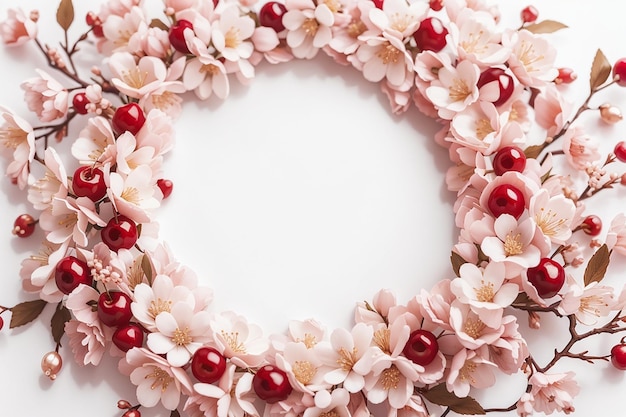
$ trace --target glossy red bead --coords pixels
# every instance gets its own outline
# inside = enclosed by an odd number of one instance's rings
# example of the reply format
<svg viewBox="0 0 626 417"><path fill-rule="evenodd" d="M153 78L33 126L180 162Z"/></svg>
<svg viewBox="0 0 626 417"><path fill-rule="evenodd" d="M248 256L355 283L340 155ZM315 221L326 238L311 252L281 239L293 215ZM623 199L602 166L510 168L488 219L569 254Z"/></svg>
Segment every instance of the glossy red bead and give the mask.
<svg viewBox="0 0 626 417"><path fill-rule="evenodd" d="M84 115L88 113L87 107L86 107L90 102L89 100L84 92L80 92L75 95L72 99L72 105L76 113Z"/></svg>
<svg viewBox="0 0 626 417"><path fill-rule="evenodd" d="M501 184L493 189L487 200L488 208L495 218L503 214L509 214L519 220L525 209L525 198L522 192L514 186L509 184Z"/></svg>
<svg viewBox="0 0 626 417"><path fill-rule="evenodd" d="M612 75L615 80L616 78L616 83L621 86L626 86L626 58L621 58L616 61L613 66L612 71Z"/></svg>
<svg viewBox="0 0 626 417"><path fill-rule="evenodd" d="M611 362L613 366L617 369L622 370L626 370L626 343L620 343L612 347L611 352Z"/></svg>
<svg viewBox="0 0 626 417"><path fill-rule="evenodd" d="M193 31L193 23L187 20L181 19L171 26L168 37L171 44L173 48L182 53L189 54L190 51L185 40L184 32L187 28Z"/></svg>
<svg viewBox="0 0 626 417"><path fill-rule="evenodd" d="M439 351L437 339L433 333L426 330L419 329L412 332L403 350L404 356L415 363L422 366L426 366L432 362L436 357Z"/></svg>
<svg viewBox="0 0 626 417"><path fill-rule="evenodd" d="M73 256L67 256L58 262L55 268L55 283L60 291L65 294L69 294L77 287L82 284L91 286L93 282L89 266L83 261Z"/></svg>
<svg viewBox="0 0 626 417"><path fill-rule="evenodd" d="M381 11L383 8L384 0L372 0L376 8L380 9Z"/></svg>
<svg viewBox="0 0 626 417"><path fill-rule="evenodd" d="M626 142L622 141L619 141L614 148L614 154L618 160L622 162L626 162Z"/></svg>
<svg viewBox="0 0 626 417"><path fill-rule="evenodd" d="M112 337L113 342L121 351L126 352L135 347L142 347L144 340L144 333L142 327L134 323L128 323L117 328Z"/></svg>
<svg viewBox="0 0 626 417"><path fill-rule="evenodd" d="M580 226L583 232L591 236L598 236L602 229L602 220L596 215L588 215L583 221Z"/></svg>
<svg viewBox="0 0 626 417"><path fill-rule="evenodd" d="M536 7L532 6L528 6L521 10L520 16L523 23L532 23L536 21L538 19L539 13Z"/></svg>
<svg viewBox="0 0 626 417"><path fill-rule="evenodd" d="M1 331L4 326L4 320L1 316L0 319L0 329Z"/></svg>
<svg viewBox="0 0 626 417"><path fill-rule="evenodd" d="M142 108L136 103L131 103L124 105L117 108L112 118L111 123L113 131L118 136L127 131L135 135L137 134L145 122L145 115Z"/></svg>
<svg viewBox="0 0 626 417"><path fill-rule="evenodd" d="M105 227L101 231L101 239L110 249L116 252L121 249L129 249L134 246L138 238L138 231L135 223L127 217L122 215L118 215L110 219Z"/></svg>
<svg viewBox="0 0 626 417"><path fill-rule="evenodd" d="M423 51L426 50L430 50L434 52L439 52L447 45L446 36L449 32L444 26L441 20L435 17L429 17L422 21L413 36L419 49Z"/></svg>
<svg viewBox="0 0 626 417"><path fill-rule="evenodd" d="M205 346L197 350L192 357L191 367L192 373L197 380L201 382L210 384L220 380L226 369L226 359L218 350L212 347Z"/></svg>
<svg viewBox="0 0 626 417"><path fill-rule="evenodd" d="M442 10L443 6L443 0L430 0L429 3L429 7L434 11L438 11Z"/></svg>
<svg viewBox="0 0 626 417"><path fill-rule="evenodd" d="M121 416L124 417L140 417L142 416L140 411L136 408L132 408L128 410Z"/></svg>
<svg viewBox="0 0 626 417"><path fill-rule="evenodd" d="M171 194L173 190L173 183L171 180L163 179L158 179L157 181L157 185L161 191L164 199L169 197Z"/></svg>
<svg viewBox="0 0 626 417"><path fill-rule="evenodd" d="M14 222L13 229L12 231L14 235L21 238L25 238L31 236L34 232L36 228L37 221L29 214L23 214L18 216Z"/></svg>
<svg viewBox="0 0 626 417"><path fill-rule="evenodd" d="M558 73L557 78L553 81L557 84L567 84L571 83L577 79L577 75L572 68L558 68Z"/></svg>
<svg viewBox="0 0 626 417"><path fill-rule="evenodd" d="M80 166L74 173L72 180L72 192L78 197L86 197L95 202L101 200L106 195L108 187L105 182L104 174L100 168L88 166Z"/></svg>
<svg viewBox="0 0 626 417"><path fill-rule="evenodd" d="M563 266L557 262L549 258L543 258L536 267L528 268L527 273L527 277L529 281L537 290L540 297L545 298L550 298L558 294L565 282L565 272Z"/></svg>
<svg viewBox="0 0 626 417"><path fill-rule="evenodd" d="M252 384L255 392L258 397L268 403L272 404L287 399L292 390L292 388L285 372L275 366L269 365L265 365L258 370L254 375Z"/></svg>
<svg viewBox="0 0 626 417"><path fill-rule="evenodd" d="M131 297L120 291L101 292L98 299L97 315L101 322L106 325L112 327L124 326L124 325L128 324L132 317L131 305L132 301Z"/></svg>
<svg viewBox="0 0 626 417"><path fill-rule="evenodd" d="M489 68L482 72L477 83L477 87L480 89L487 84L493 82L497 83L499 93L497 97L492 101L495 106L499 106L505 103L513 94L515 89L514 80L512 76L506 73L504 69L492 67L494 68Z"/></svg>
<svg viewBox="0 0 626 417"><path fill-rule="evenodd" d="M526 157L522 149L516 146L506 146L499 150L494 157L493 162L493 168L496 175L500 176L509 171L523 172L526 166Z"/></svg>
<svg viewBox="0 0 626 417"><path fill-rule="evenodd" d="M259 22L261 26L273 28L277 33L281 32L286 28L282 22L283 15L288 11L284 5L284 4L274 1L269 1L262 6L259 12Z"/></svg>

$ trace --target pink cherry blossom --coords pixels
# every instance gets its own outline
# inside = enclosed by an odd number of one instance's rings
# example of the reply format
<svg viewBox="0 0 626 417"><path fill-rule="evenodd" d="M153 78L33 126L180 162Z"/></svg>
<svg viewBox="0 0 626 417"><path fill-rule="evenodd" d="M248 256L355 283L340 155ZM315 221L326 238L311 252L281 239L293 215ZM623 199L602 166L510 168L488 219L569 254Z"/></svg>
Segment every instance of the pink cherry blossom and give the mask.
<svg viewBox="0 0 626 417"><path fill-rule="evenodd" d="M456 42L457 48L457 52L460 58L469 60L482 67L490 67L503 64L507 61L511 52L509 48L503 47L500 43L500 34L496 32L495 22L489 17L482 13L478 13L468 8L461 11L456 17L454 22L456 25L451 32Z"/></svg>
<svg viewBox="0 0 626 417"><path fill-rule="evenodd" d="M36 21L37 11L28 16L20 9L15 9L11 8L7 10L7 18L0 23L0 31L4 44L8 46L19 46L30 40L36 39L38 31L38 27Z"/></svg>
<svg viewBox="0 0 626 417"><path fill-rule="evenodd" d="M329 45L332 50L340 53L331 55L337 60L345 60L348 58L339 55L349 55L355 52L362 42L359 38L359 35L363 34L368 28L373 26L369 18L369 12L375 7L374 4L367 2L359 2L345 6L343 12L351 18L350 22L344 25L332 25L333 37Z"/></svg>
<svg viewBox="0 0 626 417"><path fill-rule="evenodd" d="M373 36L360 38L365 42L357 48L356 57L362 64L362 69L363 75L369 82L378 82L382 80L386 80L393 86L400 86L404 84L408 81L412 81L414 77L412 72L413 60L402 40L383 32L382 36Z"/></svg>
<svg viewBox="0 0 626 417"><path fill-rule="evenodd" d="M350 416L348 405L350 401L350 394L346 389L340 388L336 388L330 392L325 390L319 391L315 396L315 406L309 408L304 412L303 417L323 417L331 415L342 416Z"/></svg>
<svg viewBox="0 0 626 417"><path fill-rule="evenodd" d="M501 318L497 325L492 327L488 326L480 319L478 315L471 310L469 305L461 303L459 300L452 303L450 310L450 325L455 333L456 338L465 348L474 350L486 345L492 344L502 336L504 329Z"/></svg>
<svg viewBox="0 0 626 417"><path fill-rule="evenodd" d="M548 82L553 81L559 73L554 64L556 53L555 48L544 38L523 29L518 31L511 31L503 33L502 42L503 46L511 49L511 54L507 62L509 66L519 81L523 84L530 87L542 87Z"/></svg>
<svg viewBox="0 0 626 417"><path fill-rule="evenodd" d="M140 41L140 46L143 53L142 55L150 56L162 59L166 59L171 50L171 45L169 39L169 32L155 27L150 27Z"/></svg>
<svg viewBox="0 0 626 417"><path fill-rule="evenodd" d="M318 51L325 46L328 45L332 38L331 26L334 24L334 18L333 13L325 3L321 3L317 5L311 0L287 0L285 4L287 11L283 16L283 23L288 31L286 39L287 43L291 49L293 54L296 58L307 59L311 59L316 56Z"/></svg>
<svg viewBox="0 0 626 417"><path fill-rule="evenodd" d="M87 228L90 224L102 227L106 225L106 222L102 220L96 211L94 202L86 197L81 197L76 199L72 198L63 199L57 198L53 199L50 209L43 212L40 217L39 223L42 229L47 232L47 239L53 243L62 243L68 240L72 241L77 245L83 247L88 244Z"/></svg>
<svg viewBox="0 0 626 417"><path fill-rule="evenodd" d="M534 195L529 204L529 214L535 221L537 225L541 230L547 241L560 245L565 245L566 241L572 236L571 227L576 211L576 207L572 200L560 194L554 196L550 196L547 190L543 189Z"/></svg>
<svg viewBox="0 0 626 417"><path fill-rule="evenodd" d="M606 237L606 243L609 249L618 253L623 256L626 256L626 215L622 213L618 213L612 220L609 227L609 230Z"/></svg>
<svg viewBox="0 0 626 417"><path fill-rule="evenodd" d="M494 385L496 381L494 373L497 369L496 365L483 357L477 351L465 349L463 349L453 356L450 366L450 370L446 382L447 390L460 397L464 397L468 395L471 387L483 389Z"/></svg>
<svg viewBox="0 0 626 417"><path fill-rule="evenodd" d="M227 97L229 93L229 83L224 64L207 51L205 45L198 39L194 39L195 43L190 48L192 52L196 57L190 60L186 65L182 80L184 85L187 90L193 90L200 100L206 100L214 93L218 98L223 99Z"/></svg>
<svg viewBox="0 0 626 417"><path fill-rule="evenodd" d="M504 331L498 340L488 345L488 359L495 364L499 370L509 375L517 373L523 365L529 353L528 347L525 339L519 331L519 325L515 316L511 315L505 315L502 320Z"/></svg>
<svg viewBox="0 0 626 417"><path fill-rule="evenodd" d="M287 374L290 383L294 390L312 395L317 391L329 388L331 385L324 380L325 375L328 369L322 362L316 350L307 348L303 343L291 342L285 345L283 351L276 354L276 365Z"/></svg>
<svg viewBox="0 0 626 417"><path fill-rule="evenodd" d="M44 159L46 170L43 176L30 185L28 192L28 199L35 209L40 210L46 210L50 208L54 199L59 198L64 199L68 194L68 179L65 168L58 154L54 148L50 147L46 149Z"/></svg>
<svg viewBox="0 0 626 417"><path fill-rule="evenodd" d="M35 152L35 135L32 126L26 121L20 117L4 109L0 108L3 123L0 127L0 152L11 152L11 161L8 166L6 172L7 176L16 181L20 189L25 189L29 182L30 168L30 163L34 160Z"/></svg>
<svg viewBox="0 0 626 417"><path fill-rule="evenodd" d="M404 40L413 34L418 28L420 23L426 16L428 9L428 5L421 2L410 3L400 0L387 0L382 4L382 9L376 8L371 9L368 16L373 25L379 29L382 33L386 33L400 40Z"/></svg>
<svg viewBox="0 0 626 417"><path fill-rule="evenodd" d="M41 299L50 303L59 303L63 298L64 294L60 292L56 284L55 277L55 270L58 262L66 256L68 248L68 241L61 244L53 244L47 241L44 241L38 253L24 259L21 264L20 275L22 282L22 287L26 292L33 293L38 293Z"/></svg>
<svg viewBox="0 0 626 417"><path fill-rule="evenodd" d="M141 99L149 93L157 88L165 81L167 70L165 63L161 59L150 56L145 56L136 61L134 56L128 52L117 52L110 56L108 63L112 74L111 83L122 93L132 98Z"/></svg>
<svg viewBox="0 0 626 417"><path fill-rule="evenodd" d="M175 133L173 127L172 118L162 111L158 109L152 109L147 113L145 122L143 126L137 134L135 138L137 148L149 147L154 149L155 155L163 156L173 149L175 142Z"/></svg>
<svg viewBox="0 0 626 417"><path fill-rule="evenodd" d="M137 399L143 407L153 407L160 403L168 410L175 410L178 406L182 395L189 395L193 389L190 379L184 369L172 366L163 358L143 348L133 348L127 352L125 358L120 361L119 368L122 373L130 376L130 381L137 386Z"/></svg>
<svg viewBox="0 0 626 417"><path fill-rule="evenodd" d="M109 185L107 192L115 207L118 212L126 216L139 223L149 222L151 217L151 211L159 206L159 202L155 197L155 185L156 179L153 179L153 171L148 165L140 165L134 169L126 176L114 172L110 174Z"/></svg>
<svg viewBox="0 0 626 417"><path fill-rule="evenodd" d="M535 100L535 120L539 126L545 129L548 136L553 136L558 133L563 127L572 114L573 105L561 94L554 85L548 84L544 89L540 90Z"/></svg>
<svg viewBox="0 0 626 417"><path fill-rule="evenodd" d="M226 60L233 61L237 61L240 59L248 59L252 54L254 47L250 39L254 32L255 28L255 24L253 19L247 15L241 15L238 5L232 4L221 10L219 17L212 25L211 39L215 48Z"/></svg>
<svg viewBox="0 0 626 417"><path fill-rule="evenodd" d="M160 171L162 158L155 154L155 149L149 146L138 147L136 139L134 135L127 131L120 135L117 139L115 144L116 148L115 152L116 156L116 172L125 175L129 175L136 168L144 165L149 166L152 172L156 172Z"/></svg>
<svg viewBox="0 0 626 417"><path fill-rule="evenodd" d="M585 169L594 163L600 160L601 156L599 150L599 144L597 140L588 136L580 125L574 125L567 130L561 138L561 144L564 152L570 165L576 169L581 170Z"/></svg>
<svg viewBox="0 0 626 417"><path fill-rule="evenodd" d="M563 298L559 305L558 309L562 314L567 315L574 314L577 320L581 323L591 326L596 324L600 318L606 317L611 313L616 302L615 294L613 288L605 285L601 285L597 282L592 282L584 287L572 282L568 287L568 291L563 294Z"/></svg>
<svg viewBox="0 0 626 417"><path fill-rule="evenodd" d="M246 318L233 312L226 311L214 316L211 322L211 330L213 339L226 358L230 358L232 362L242 367L251 367L258 366L262 363L264 354L266 353L269 347L268 341L262 337L262 330L257 324L248 323Z"/></svg>
<svg viewBox="0 0 626 417"><path fill-rule="evenodd" d="M76 362L81 365L89 365L98 366L105 354L107 349L111 343L111 339L113 332L111 328L97 324L89 324L72 319L65 324L64 330L69 339L69 344Z"/></svg>
<svg viewBox="0 0 626 417"><path fill-rule="evenodd" d="M102 50L105 54L124 51L134 53L141 51L141 40L145 35L149 28L149 21L140 7L133 6L129 11L119 15L113 14L107 17L102 25L104 35L106 42L100 46Z"/></svg>
<svg viewBox="0 0 626 417"><path fill-rule="evenodd" d="M71 150L73 157L77 159L81 165L113 163L116 157L115 152L115 138L110 124L108 120L100 116L89 118L86 127L79 132L78 137L72 145Z"/></svg>
<svg viewBox="0 0 626 417"><path fill-rule="evenodd" d="M573 402L573 398L579 393L580 389L575 379L575 374L572 372L553 374L547 374L536 372L528 379L531 386L531 394L534 400L533 402L534 410L543 413L550 414L556 411L568 414L574 411Z"/></svg>
<svg viewBox="0 0 626 417"><path fill-rule="evenodd" d="M68 91L56 80L43 70L37 69L36 71L39 77L30 78L26 80L21 84L21 88L25 91L25 100L30 110L37 114L38 118L43 122L49 122L62 117L68 112Z"/></svg>
<svg viewBox="0 0 626 417"><path fill-rule="evenodd" d="M431 86L426 89L426 97L437 107L439 116L444 119L451 120L455 114L463 110L468 106L478 100L479 94L477 83L479 76L479 68L469 60L465 60L458 63L456 67L448 66L442 67L437 74L439 78L431 83Z"/></svg>

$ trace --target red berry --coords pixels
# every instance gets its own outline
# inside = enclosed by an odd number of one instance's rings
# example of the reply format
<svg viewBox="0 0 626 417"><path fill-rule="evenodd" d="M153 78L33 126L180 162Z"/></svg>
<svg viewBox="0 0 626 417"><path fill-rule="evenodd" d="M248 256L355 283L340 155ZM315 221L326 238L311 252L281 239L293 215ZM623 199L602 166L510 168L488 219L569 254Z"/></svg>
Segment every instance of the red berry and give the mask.
<svg viewBox="0 0 626 417"><path fill-rule="evenodd" d="M196 379L201 382L210 384L220 380L226 369L226 359L219 351L212 347L202 347L194 353L191 364L191 370Z"/></svg>
<svg viewBox="0 0 626 417"><path fill-rule="evenodd" d="M95 37L100 38L104 38L104 33L103 28L101 24L96 24L92 26L92 31Z"/></svg>
<svg viewBox="0 0 626 417"><path fill-rule="evenodd" d="M498 91L497 97L493 97L493 103L495 106L499 106L506 102L513 94L515 89L513 77L508 74L502 68L489 68L482 72L477 83L477 87L480 89L487 84L493 82L497 83Z"/></svg>
<svg viewBox="0 0 626 417"><path fill-rule="evenodd" d="M292 388L285 372L274 366L270 365L265 365L257 371L253 378L253 389L259 398L270 404L285 400L292 391Z"/></svg>
<svg viewBox="0 0 626 417"><path fill-rule="evenodd" d="M0 317L0 329L1 331L4 325L4 319L3 321L2 317Z"/></svg>
<svg viewBox="0 0 626 417"><path fill-rule="evenodd" d="M620 370L626 370L626 343L620 343L616 345L611 349L611 362L614 367Z"/></svg>
<svg viewBox="0 0 626 417"><path fill-rule="evenodd" d="M557 262L549 258L542 258L537 266L532 268L528 268L527 273L527 277L529 281L537 290L540 297L545 298L550 298L558 294L562 287L565 281L565 272L563 266Z"/></svg>
<svg viewBox="0 0 626 417"><path fill-rule="evenodd" d="M527 6L522 10L520 14L521 16L521 20L525 23L532 23L536 21L538 17L539 13L537 9L533 6Z"/></svg>
<svg viewBox="0 0 626 417"><path fill-rule="evenodd" d="M413 35L417 45L420 50L430 50L434 52L439 52L447 45L446 37L448 31L437 17L430 17L423 20L416 31Z"/></svg>
<svg viewBox="0 0 626 417"><path fill-rule="evenodd" d="M403 354L410 360L418 365L425 366L431 363L436 357L439 350L437 339L434 334L429 331L420 329L412 332L403 350Z"/></svg>
<svg viewBox="0 0 626 417"><path fill-rule="evenodd" d="M103 242L112 250L116 252L121 249L129 249L134 246L138 238L138 231L135 223L127 217L119 214L116 219L114 216L101 231L101 237Z"/></svg>
<svg viewBox="0 0 626 417"><path fill-rule="evenodd" d="M138 324L131 323L124 325L117 328L112 337L112 341L118 348L124 352L126 352L134 347L140 347L143 345L144 337L143 329Z"/></svg>
<svg viewBox="0 0 626 417"><path fill-rule="evenodd" d="M372 0L376 8L382 10L384 2L384 0Z"/></svg>
<svg viewBox="0 0 626 417"><path fill-rule="evenodd" d="M88 111L86 107L90 102L85 93L83 92L82 92L75 94L72 100L72 105L76 113L84 115L88 113Z"/></svg>
<svg viewBox="0 0 626 417"><path fill-rule="evenodd" d="M128 410L121 416L124 417L141 417L141 413L137 408L133 408Z"/></svg>
<svg viewBox="0 0 626 417"><path fill-rule="evenodd" d="M583 221L581 225L581 229L587 234L591 236L595 236L599 235L602 229L602 220L598 216L594 215L588 215Z"/></svg>
<svg viewBox="0 0 626 417"><path fill-rule="evenodd" d="M101 322L106 325L112 327L124 326L129 323L132 317L131 305L132 301L131 297L120 291L112 291L110 292L104 292L100 294L98 301L97 315Z"/></svg>
<svg viewBox="0 0 626 417"><path fill-rule="evenodd" d="M129 409L133 406L126 400L118 400L117 405L118 408L121 409Z"/></svg>
<svg viewBox="0 0 626 417"><path fill-rule="evenodd" d="M80 166L74 173L72 180L72 190L75 195L79 197L86 197L95 202L100 200L107 194L107 186L105 182L104 175L101 169L89 166Z"/></svg>
<svg viewBox="0 0 626 417"><path fill-rule="evenodd" d="M163 198L168 198L171 194L173 190L173 184L171 180L164 179L161 179L157 180L157 185L161 191L163 195Z"/></svg>
<svg viewBox="0 0 626 417"><path fill-rule="evenodd" d="M286 7L281 3L274 1L269 1L263 5L259 12L259 21L261 26L269 27L273 29L278 33L283 31L285 27L282 22L282 17L287 11Z"/></svg>
<svg viewBox="0 0 626 417"><path fill-rule="evenodd" d="M522 172L524 171L526 164L526 157L522 149L516 146L507 146L500 149L496 154L493 161L493 168L496 175L500 176L509 171Z"/></svg>
<svg viewBox="0 0 626 417"><path fill-rule="evenodd" d="M617 60L614 65L612 69L613 78L615 79L618 85L622 86L626 86L626 58L622 58Z"/></svg>
<svg viewBox="0 0 626 417"><path fill-rule="evenodd" d="M12 231L14 235L18 237L25 238L31 236L34 232L37 221L29 214L23 214L18 216L14 222L14 226Z"/></svg>
<svg viewBox="0 0 626 417"><path fill-rule="evenodd" d="M91 286L92 284L92 279L89 266L83 261L73 256L67 256L58 262L55 269L55 281L58 288L63 294L70 294L78 285L83 284Z"/></svg>
<svg viewBox="0 0 626 417"><path fill-rule="evenodd" d="M572 68L559 68L558 71L558 75L556 79L553 81L557 84L567 84L571 83L577 79L577 75Z"/></svg>
<svg viewBox="0 0 626 417"><path fill-rule="evenodd" d="M184 31L187 29L193 30L193 24L187 20L181 19L176 22L170 29L169 34L169 39L172 47L178 51L187 54L191 53L186 43L184 35Z"/></svg>
<svg viewBox="0 0 626 417"><path fill-rule="evenodd" d="M131 103L124 105L117 108L113 116L111 121L113 132L118 136L128 131L134 135L137 134L145 122L145 116L141 107L136 103Z"/></svg>
<svg viewBox="0 0 626 417"><path fill-rule="evenodd" d="M614 149L614 153L617 159L622 162L626 162L626 142L622 141L621 141L616 144L616 145Z"/></svg>
<svg viewBox="0 0 626 417"><path fill-rule="evenodd" d="M509 184L502 184L494 188L489 196L487 204L489 209L494 216L498 217L503 214L509 214L519 220L525 209L525 198L521 191L517 188Z"/></svg>
<svg viewBox="0 0 626 417"><path fill-rule="evenodd" d="M438 11L442 10L443 6L443 0L430 0L429 4L430 8L434 11Z"/></svg>

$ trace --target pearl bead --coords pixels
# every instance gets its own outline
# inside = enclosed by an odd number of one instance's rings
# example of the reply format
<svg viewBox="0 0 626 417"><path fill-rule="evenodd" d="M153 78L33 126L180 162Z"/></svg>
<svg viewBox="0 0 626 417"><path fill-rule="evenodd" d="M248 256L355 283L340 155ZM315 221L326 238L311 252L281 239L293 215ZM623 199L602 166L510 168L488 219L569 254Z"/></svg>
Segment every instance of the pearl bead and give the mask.
<svg viewBox="0 0 626 417"><path fill-rule="evenodd" d="M600 106L600 113L601 119L605 122L609 124L614 124L622 120L623 117L620 109L607 103Z"/></svg>
<svg viewBox="0 0 626 417"><path fill-rule="evenodd" d="M59 373L62 367L62 359L60 355L56 352L52 351L44 355L41 362L41 368L44 374L52 380L56 379L57 374Z"/></svg>

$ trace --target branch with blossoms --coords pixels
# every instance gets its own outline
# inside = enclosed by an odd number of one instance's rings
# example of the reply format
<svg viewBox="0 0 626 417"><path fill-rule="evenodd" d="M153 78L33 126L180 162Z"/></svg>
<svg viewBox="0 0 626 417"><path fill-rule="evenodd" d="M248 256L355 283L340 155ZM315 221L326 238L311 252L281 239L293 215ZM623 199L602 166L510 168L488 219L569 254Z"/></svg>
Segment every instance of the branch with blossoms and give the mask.
<svg viewBox="0 0 626 417"><path fill-rule="evenodd" d="M38 298L9 307L0 306L0 316L10 314L10 329L25 325L38 318L48 304L55 304L50 326L55 348L43 356L42 371L53 380L61 371L65 350L81 365L98 366L107 354L119 359L119 369L136 387L137 404L122 399L117 403L124 417L140 417L142 408L162 407L175 416L336 416L366 417L375 410L418 417L515 411L521 416L574 411L573 399L580 391L574 372L553 372L561 360L610 361L617 369L626 369L626 339L599 355L574 349L583 339L625 332L626 291L603 283L612 256L626 256L626 214L616 215L605 234L602 219L587 212L586 201L626 180L625 173L609 170L626 160L626 144L621 142L603 159L596 140L586 134L579 116L593 110L610 125L623 119L617 107L607 104L592 108L591 101L608 88L626 85L626 59L610 62L599 49L591 66L588 97L574 112L561 87L577 80L572 69L554 67L556 50L542 35L567 28L555 20L538 21L538 11L530 5L521 11L522 25L516 29L499 28L499 10L481 1L356 0L344 2L304 0L271 1L256 8L253 2L164 0L154 6L149 0L109 0L87 15L80 35L72 42L68 31L75 26L72 0L61 0L55 17L64 34L58 51L38 40L39 13L12 9L0 28L6 47L36 47L52 70L73 85L67 86L43 69L21 85L36 125L7 109L1 109L0 141L8 162L5 174L23 191L35 214L23 214L16 219L13 233L24 239L39 229L46 238L38 251L22 261L20 274L24 290ZM162 176L162 161L174 145L174 121L182 110L183 93L193 92L199 100L228 98L232 80L251 81L260 62L275 64L316 57L320 52L341 65L350 65L367 81L379 84L393 113L401 114L413 105L443 126L435 140L449 151L451 166L446 174L447 187L455 196L455 224L460 232L451 254L452 274L401 304L386 288L356 305L354 327L329 330L315 319L288 322L288 332L264 336L261 328L234 311L212 311L212 289L199 284L195 273L180 263L154 230L156 210L171 193L174 184ZM553 315L567 325L569 340L543 366L534 357L514 313L527 312L531 329L538 331L544 315ZM528 384L513 405L485 409L472 395L495 385L496 376L523 374ZM97 57L85 79L73 59L84 50ZM49 140L72 140L69 164ZM36 161L44 166L43 176L31 167ZM539 139L530 130L534 124L543 130ZM78 134L68 137L69 127L78 125ZM588 244L594 254L586 256L583 247Z"/></svg>

